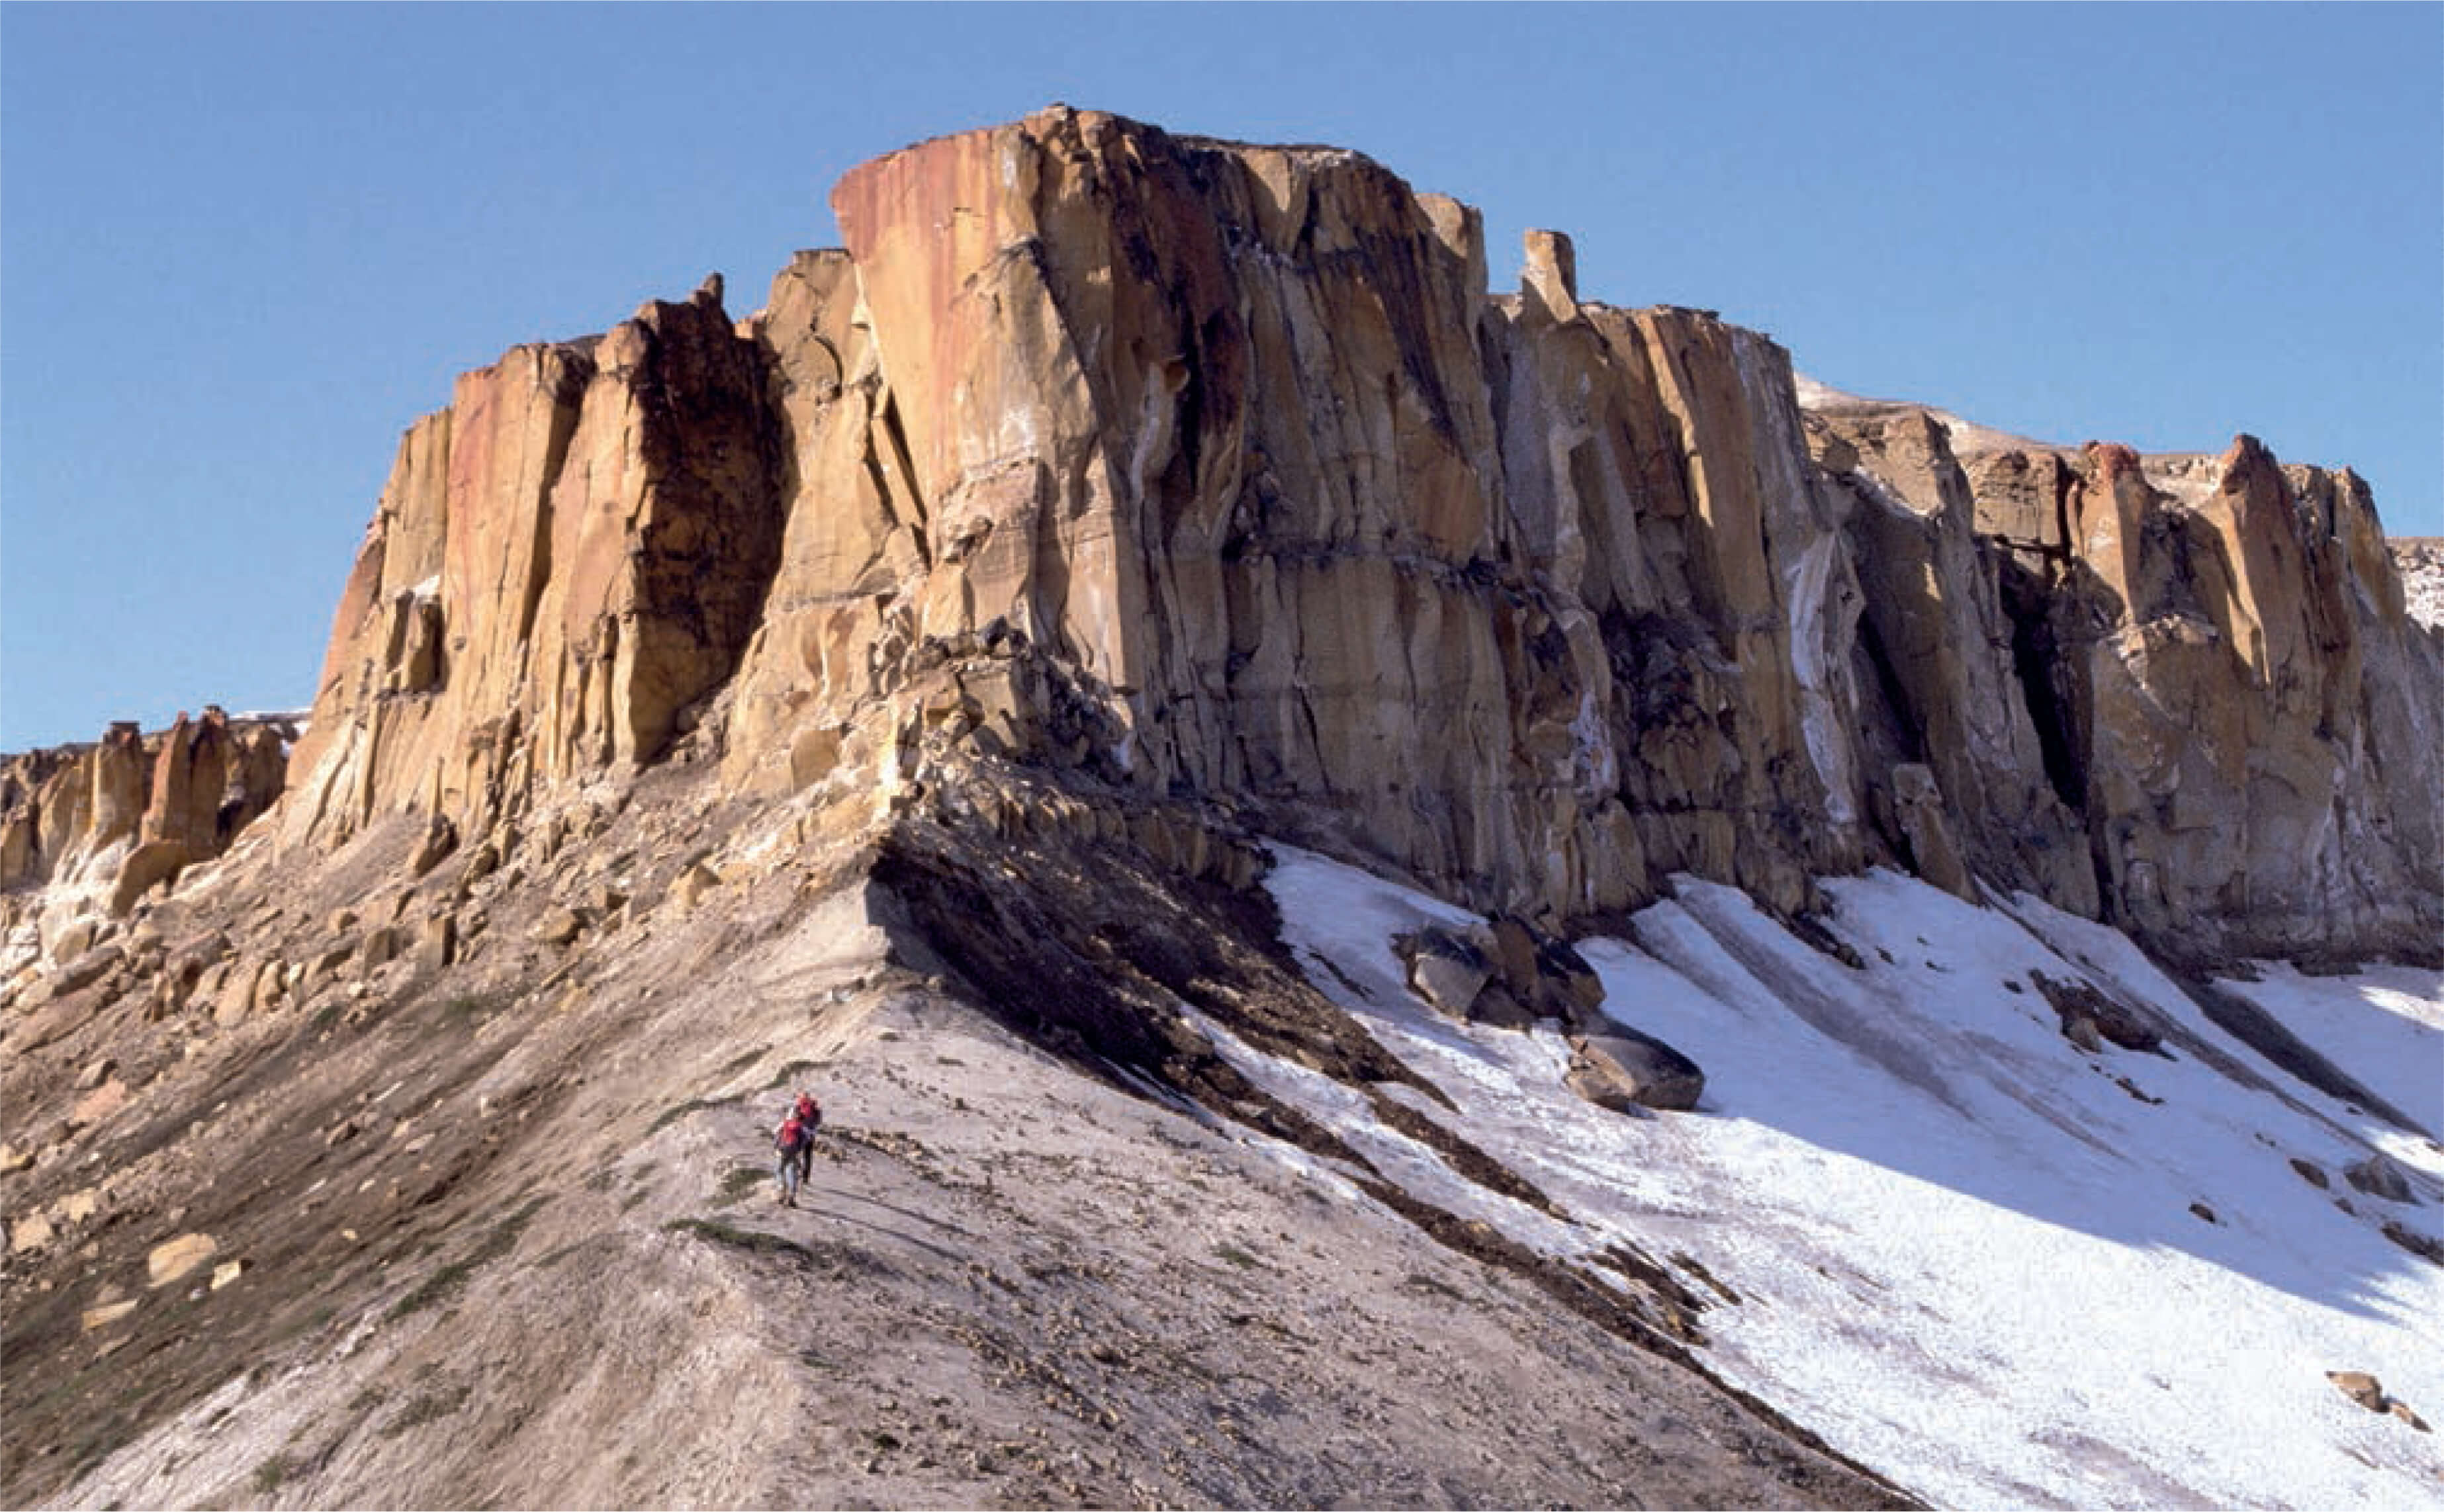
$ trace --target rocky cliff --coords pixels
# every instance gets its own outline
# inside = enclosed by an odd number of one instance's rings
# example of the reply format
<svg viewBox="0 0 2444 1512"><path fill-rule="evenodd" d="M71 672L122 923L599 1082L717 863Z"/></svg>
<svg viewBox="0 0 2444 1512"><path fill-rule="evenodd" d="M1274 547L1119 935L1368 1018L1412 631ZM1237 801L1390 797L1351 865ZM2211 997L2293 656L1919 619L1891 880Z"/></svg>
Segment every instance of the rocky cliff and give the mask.
<svg viewBox="0 0 2444 1512"><path fill-rule="evenodd" d="M880 158L836 189L844 249L800 253L744 319L716 278L594 339L515 349L408 432L342 597L309 721L204 719L21 760L0 772L0 1341L10 1363L0 1479L9 1501L92 1504L1891 1504L2123 1499L2398 1503L2432 1482L2433 1290L2435 1112L2400 1054L2284 1025L2236 980L2174 982L2097 917L2173 956L2431 954L2444 920L2436 774L2444 638L2413 623L2364 486L2237 442L2220 458L2052 447L1803 382L1772 341L1700 312L1582 302L1565 237L1531 233L1518 292L1491 296L1477 217L1347 152L1219 144L1060 108ZM805 1209L769 1201L767 1104L811 1083L831 1112ZM2379 989L2428 1012L2444 981L2402 968ZM2176 1325L2131 1369L2130 1300ZM2288 1379L2313 1355L2367 1390Z"/></svg>
<svg viewBox="0 0 2444 1512"><path fill-rule="evenodd" d="M1352 153L1193 140L1113 117L1056 108L1013 125L926 142L857 169L833 193L847 250L801 254L755 315L732 322L717 281L587 341L513 351L409 433L342 603L283 824L287 842L327 846L383 811L430 810L468 836L512 824L544 786L656 761L682 738L719 752L734 789L768 794L829 783L895 798L937 783L944 754L1010 759L1222 809L1482 906L1586 919L1643 903L1676 871L1736 882L1788 914L1812 906L1811 877L1891 858L1955 891L2019 888L2187 949L2355 953L2431 947L2444 924L2444 797L2428 758L2444 734L2444 651L2408 619L2370 497L2354 475L2283 465L2249 437L2213 461L2026 447L1910 406L1800 403L1788 359L1770 340L1689 309L1620 310L1579 300L1567 238L1532 233L1518 294L1490 297L1477 216Z"/></svg>
<svg viewBox="0 0 2444 1512"><path fill-rule="evenodd" d="M171 728L146 736L133 722L115 724L100 743L40 750L9 758L0 766L0 934L11 940L1 959L13 971L26 950L56 962L79 952L93 935L92 913L123 917L142 893L175 878L187 865L220 856L244 827L268 810L282 791L295 720L277 716L231 716L211 705L197 720L181 713Z"/></svg>

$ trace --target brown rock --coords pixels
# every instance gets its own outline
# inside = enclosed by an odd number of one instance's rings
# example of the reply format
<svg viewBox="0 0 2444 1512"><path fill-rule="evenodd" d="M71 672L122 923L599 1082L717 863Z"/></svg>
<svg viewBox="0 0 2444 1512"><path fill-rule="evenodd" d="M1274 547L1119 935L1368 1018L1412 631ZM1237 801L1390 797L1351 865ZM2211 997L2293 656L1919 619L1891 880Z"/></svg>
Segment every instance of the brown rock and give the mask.
<svg viewBox="0 0 2444 1512"><path fill-rule="evenodd" d="M2339 1372L2328 1371L2326 1376L2342 1393L2371 1411L2384 1411L2388 1401L2378 1379L2367 1373L2352 1371Z"/></svg>
<svg viewBox="0 0 2444 1512"><path fill-rule="evenodd" d="M533 937L542 943L554 946L565 946L574 940L583 928L583 922L577 913L566 907L556 905L546 909L532 930Z"/></svg>
<svg viewBox="0 0 2444 1512"><path fill-rule="evenodd" d="M122 964L125 954L117 945L104 945L86 951L59 969L52 981L53 992L64 994L79 991L102 980Z"/></svg>
<svg viewBox="0 0 2444 1512"><path fill-rule="evenodd" d="M412 876L421 877L430 873L458 846L457 828L447 817L435 815L430 820L422 838L409 860L409 869Z"/></svg>
<svg viewBox="0 0 2444 1512"><path fill-rule="evenodd" d="M2343 1176L2350 1186L2359 1191L2391 1203L2417 1205L2418 1199L2399 1165L2379 1152L2344 1168Z"/></svg>
<svg viewBox="0 0 2444 1512"><path fill-rule="evenodd" d="M2444 695L2444 644L2410 626L2371 500L2356 477L2284 467L2246 438L2220 459L2143 458L2124 448L2045 449L1913 406L1822 405L1803 415L1786 353L1700 310L1615 310L1580 299L1567 238L1531 234L1519 295L1489 298L1481 218L1351 153L1194 140L1109 116L1054 108L1017 123L933 140L858 168L832 194L847 249L795 258L756 318L732 323L711 286L587 341L513 350L407 434L340 606L284 821L286 839L329 843L397 809L477 836L538 812L537 855L589 828L546 790L666 758L719 755L730 790L870 789L878 818L919 812L977 758L1047 765L1152 795L1252 805L1272 830L1342 844L1482 911L1573 920L1640 904L1676 870L1737 883L1787 913L1809 906L1812 876L1898 856L1965 897L1981 878L2195 948L2430 948L2444 932L2444 796L2429 779ZM171 741L154 792L200 790L210 720ZM1196 830L1159 827L1137 842L1204 874L1216 852ZM0 834L0 872L40 866L41 809ZM100 765L46 800L91 829ZM1520 1010L1550 1002L1505 975Z"/></svg>
<svg viewBox="0 0 2444 1512"><path fill-rule="evenodd" d="M1566 1080L1571 1089L1588 1101L1618 1111L1644 1108L1665 1111L1693 1111L1703 1094L1705 1079L1697 1064L1664 1042L1615 1023L1605 1033L1571 1037L1573 1058Z"/></svg>
<svg viewBox="0 0 2444 1512"><path fill-rule="evenodd" d="M47 1246L55 1237L52 1226L45 1215L39 1212L29 1212L11 1220L9 1226L9 1246L11 1254L28 1252Z"/></svg>
<svg viewBox="0 0 2444 1512"><path fill-rule="evenodd" d="M1922 765L1904 764L1892 769L1893 802L1898 830L1905 842L1912 868L1928 882L1970 902L1977 901L1976 892L1952 836L1945 803L1932 769Z"/></svg>
<svg viewBox="0 0 2444 1512"><path fill-rule="evenodd" d="M139 1300L133 1298L101 1302L83 1311L81 1318L83 1331L90 1333L105 1327L123 1318L138 1307Z"/></svg>
<svg viewBox="0 0 2444 1512"><path fill-rule="evenodd" d="M217 1251L216 1241L208 1234L190 1232L154 1246L147 1255L148 1286L156 1288L177 1282L212 1258Z"/></svg>
<svg viewBox="0 0 2444 1512"><path fill-rule="evenodd" d="M1495 965L1476 944L1454 932L1434 925L1395 939L1394 951L1404 962L1408 988L1431 1008L1447 1017L1463 1021L1471 1018L1471 1010L1496 975Z"/></svg>
<svg viewBox="0 0 2444 1512"><path fill-rule="evenodd" d="M685 710L729 676L755 626L781 544L780 452L765 397L766 356L711 300L649 304L633 319L593 341L519 348L491 368L461 378L451 409L410 431L340 609L310 728L292 760L301 791L287 821L292 836L339 837L386 809L430 806L468 834L490 828L513 789L660 757Z"/></svg>
<svg viewBox="0 0 2444 1512"><path fill-rule="evenodd" d="M441 913L424 920L418 930L415 954L416 969L424 972L437 972L454 964L459 956L459 932L457 920L454 914Z"/></svg>
<svg viewBox="0 0 2444 1512"><path fill-rule="evenodd" d="M2444 1240L2410 1228L2394 1219L2386 1218L2380 1223L2380 1230L2387 1239L2406 1250L2439 1266L2444 1266ZM2351 1210L2346 1203L2337 1198L2337 1203L2346 1212Z"/></svg>
<svg viewBox="0 0 2444 1512"><path fill-rule="evenodd" d="M720 885L721 879L716 872L701 861L689 866L672 885L672 894L683 910L694 910L710 892Z"/></svg>
<svg viewBox="0 0 2444 1512"><path fill-rule="evenodd" d="M178 838L150 839L131 852L121 866L108 905L114 916L125 916L143 894L175 878L194 857L186 840Z"/></svg>
<svg viewBox="0 0 2444 1512"><path fill-rule="evenodd" d="M2097 1038L2125 1049L2146 1052L2160 1052L2161 1034L2139 1010L2112 998L2090 983L2081 979L2057 980L2033 970L2028 976L2061 1019L2065 1035L2085 1048L2101 1049ZM2083 1031L2073 1027L2081 1020L2088 1025Z"/></svg>
<svg viewBox="0 0 2444 1512"><path fill-rule="evenodd" d="M362 967L369 970L386 964L399 955L404 948L403 931L396 925L385 924L373 928L367 931L359 949L359 959Z"/></svg>
<svg viewBox="0 0 2444 1512"><path fill-rule="evenodd" d="M68 1116L68 1122L77 1127L88 1127L106 1121L125 1108L131 1096L126 1084L114 1076L79 1097Z"/></svg>

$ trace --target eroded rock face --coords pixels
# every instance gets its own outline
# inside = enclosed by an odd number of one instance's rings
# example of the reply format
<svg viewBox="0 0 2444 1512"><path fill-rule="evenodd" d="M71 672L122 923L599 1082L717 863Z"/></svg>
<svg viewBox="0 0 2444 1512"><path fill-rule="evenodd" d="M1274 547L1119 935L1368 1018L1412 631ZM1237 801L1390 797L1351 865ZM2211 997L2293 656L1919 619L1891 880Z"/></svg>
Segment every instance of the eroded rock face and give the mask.
<svg viewBox="0 0 2444 1512"><path fill-rule="evenodd" d="M1645 897L1660 869L1691 866L1803 903L1806 870L1850 860L1842 656L1823 655L1853 611L1823 502L1810 488L1786 359L1768 341L1694 312L1582 310L1562 239L1539 233L1520 300L1488 301L1476 218L1352 154L1189 141L1110 117L1054 110L1014 126L926 143L856 171L834 193L924 509L958 591L935 572L915 609L916 636L949 637L1005 620L1115 698L1127 770L1154 787L1247 796L1483 904L1611 909Z"/></svg>
<svg viewBox="0 0 2444 1512"><path fill-rule="evenodd" d="M2241 436L2222 457L2142 460L2122 448L2089 446L2071 500L2073 533L2047 608L2054 688L2062 694L2107 916L2160 941L2204 931L2224 948L2265 953L2315 951L2347 940L2361 949L2432 950L2444 925L2444 784L2437 782L2433 752L2444 747L2444 640L2409 620L2366 487L2351 473L2282 467L2254 438Z"/></svg>
<svg viewBox="0 0 2444 1512"><path fill-rule="evenodd" d="M1767 339L1689 309L1617 310L1581 301L1567 237L1531 233L1519 294L1493 298L1476 213L1345 151L1222 144L1059 106L1019 123L926 142L856 169L833 192L846 250L801 253L755 316L732 325L713 286L588 341L522 349L461 381L452 408L411 430L343 601L283 835L327 845L388 809L431 810L471 838L499 834L544 787L649 765L695 729L732 790L764 797L831 783L893 816L945 779L944 753L1020 761L1249 812L1272 832L1402 872L1478 910L1578 919L1642 903L1676 870L1736 882L1787 913L1810 906L1810 876L1888 858L1970 896L1980 879L2156 933L2253 948L2372 949L2436 935L2444 816L2423 760L2444 741L2444 653L2408 624L2364 489L2348 475L2279 467L2251 442L2210 467L2035 447L1905 405L1800 403L1787 358Z"/></svg>
<svg viewBox="0 0 2444 1512"><path fill-rule="evenodd" d="M2432 951L2444 933L2443 792L2431 755L2444 744L2444 641L2411 619L2367 488L2350 472L2283 465L2249 435L2219 456L2141 456L2126 447L2093 444L2075 453L1996 436L1918 407L1840 400L1810 415L1820 462L1853 484L1863 502L1853 517L1870 607L1861 644L1894 716L1863 726L1870 770L1903 757L1929 765L1973 872L2124 925L2157 946L2187 952ZM1891 831L1905 829L1910 805L1893 802Z"/></svg>
<svg viewBox="0 0 2444 1512"><path fill-rule="evenodd" d="M287 744L297 735L293 716L231 716L215 705L194 720L182 712L170 729L147 737L133 721L117 723L96 744L39 750L0 762L0 937L14 936L21 923L34 923L35 948L58 961L104 916L124 914L135 899L192 864L222 855L249 823L270 808L284 788ZM0 955L13 961L21 943L10 937Z"/></svg>
<svg viewBox="0 0 2444 1512"><path fill-rule="evenodd" d="M605 336L588 341L522 348L459 381L452 407L409 431L336 617L311 730L291 763L299 790L284 820L285 837L332 844L378 812L421 805L479 833L536 784L651 761L665 750L690 707L727 682L760 621L781 544L783 518L774 417L765 402L766 350L735 331L710 286L684 304L654 302Z"/></svg>

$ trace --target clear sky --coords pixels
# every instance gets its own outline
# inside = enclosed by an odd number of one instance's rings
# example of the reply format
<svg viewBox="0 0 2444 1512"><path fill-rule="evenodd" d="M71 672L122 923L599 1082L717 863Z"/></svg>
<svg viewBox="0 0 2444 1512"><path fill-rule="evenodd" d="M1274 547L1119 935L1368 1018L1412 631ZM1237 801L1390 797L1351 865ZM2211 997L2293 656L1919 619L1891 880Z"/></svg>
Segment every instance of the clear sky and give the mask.
<svg viewBox="0 0 2444 1512"><path fill-rule="evenodd" d="M1511 282L1526 228L1573 232L1583 296L1620 304L1695 304L1774 335L1809 375L1850 392L1935 402L1987 424L2049 440L2120 439L2149 450L2215 450L2247 429L2287 459L2358 468L2395 534L2444 534L2444 6L1425 6L1294 7L33 6L0 7L0 750L95 738L112 717L160 725L183 708L290 709L309 702L331 612L405 426L448 401L452 378L521 341L594 332L720 269L744 314L794 249L836 243L827 189L851 165L916 139L1018 117L1055 99L1206 135L1346 145L1485 210L1497 285Z"/></svg>

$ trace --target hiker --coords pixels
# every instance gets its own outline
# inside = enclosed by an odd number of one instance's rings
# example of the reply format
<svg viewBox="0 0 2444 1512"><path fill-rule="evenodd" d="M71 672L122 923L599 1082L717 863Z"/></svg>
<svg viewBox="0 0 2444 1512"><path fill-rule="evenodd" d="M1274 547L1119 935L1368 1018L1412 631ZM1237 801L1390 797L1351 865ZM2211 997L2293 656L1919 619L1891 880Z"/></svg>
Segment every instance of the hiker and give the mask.
<svg viewBox="0 0 2444 1512"><path fill-rule="evenodd" d="M823 1115L820 1103L811 1094L802 1089L797 1095L791 1115L801 1125L805 1137L798 1158L798 1172L801 1185L809 1177L814 1148L814 1134L822 1128Z"/></svg>
<svg viewBox="0 0 2444 1512"><path fill-rule="evenodd" d="M811 1133L793 1111L783 1122L776 1133L773 1145L777 1154L776 1174L779 1185L779 1200L783 1206L795 1207L798 1189L805 1173L805 1161L810 1152L812 1139Z"/></svg>

